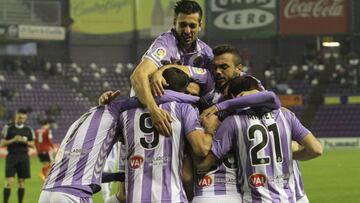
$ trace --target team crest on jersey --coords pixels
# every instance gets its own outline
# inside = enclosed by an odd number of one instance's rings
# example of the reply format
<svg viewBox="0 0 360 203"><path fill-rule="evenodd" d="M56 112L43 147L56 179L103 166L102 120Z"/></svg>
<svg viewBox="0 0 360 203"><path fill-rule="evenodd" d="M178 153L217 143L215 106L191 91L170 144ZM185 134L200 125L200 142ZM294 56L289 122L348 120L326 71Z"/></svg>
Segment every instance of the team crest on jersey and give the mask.
<svg viewBox="0 0 360 203"><path fill-rule="evenodd" d="M206 69L199 68L193 67L192 68L193 72L200 75L205 75L206 73Z"/></svg>
<svg viewBox="0 0 360 203"><path fill-rule="evenodd" d="M198 184L197 182L198 187L205 187L209 186L213 184L213 180L211 176L208 176L206 175L198 179Z"/></svg>
<svg viewBox="0 0 360 203"><path fill-rule="evenodd" d="M159 60L163 59L166 55L166 49L162 47L160 47L156 49L152 54L152 56L158 60Z"/></svg>
<svg viewBox="0 0 360 203"><path fill-rule="evenodd" d="M248 182L249 180L249 184L253 187L261 187L265 185L267 179L265 175L260 173L255 173L250 176Z"/></svg>
<svg viewBox="0 0 360 203"><path fill-rule="evenodd" d="M129 163L130 168L135 169L141 168L143 164L144 160L145 159L141 156L139 155L135 155L131 157L130 156Z"/></svg>

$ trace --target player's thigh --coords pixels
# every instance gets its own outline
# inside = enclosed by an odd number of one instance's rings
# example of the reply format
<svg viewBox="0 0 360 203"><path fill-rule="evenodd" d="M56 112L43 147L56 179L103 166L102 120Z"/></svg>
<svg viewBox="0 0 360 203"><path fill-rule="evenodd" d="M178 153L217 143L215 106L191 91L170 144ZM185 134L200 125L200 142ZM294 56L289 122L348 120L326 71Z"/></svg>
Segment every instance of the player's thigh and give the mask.
<svg viewBox="0 0 360 203"><path fill-rule="evenodd" d="M309 203L309 201L307 197L307 195L304 196L296 201L296 203Z"/></svg>
<svg viewBox="0 0 360 203"><path fill-rule="evenodd" d="M92 199L90 198L83 198L79 197L69 194L61 192L54 192L46 191L42 191L40 195L39 202L37 203L93 203Z"/></svg>
<svg viewBox="0 0 360 203"><path fill-rule="evenodd" d="M194 197L192 203L218 203L237 202L241 203L242 201L242 200L241 196L228 196L218 195L220 196L202 197L198 196Z"/></svg>
<svg viewBox="0 0 360 203"><path fill-rule="evenodd" d="M16 171L17 169L18 178L24 178L22 179L30 178L30 160L28 156L27 155L23 157L22 157L18 164L17 163Z"/></svg>

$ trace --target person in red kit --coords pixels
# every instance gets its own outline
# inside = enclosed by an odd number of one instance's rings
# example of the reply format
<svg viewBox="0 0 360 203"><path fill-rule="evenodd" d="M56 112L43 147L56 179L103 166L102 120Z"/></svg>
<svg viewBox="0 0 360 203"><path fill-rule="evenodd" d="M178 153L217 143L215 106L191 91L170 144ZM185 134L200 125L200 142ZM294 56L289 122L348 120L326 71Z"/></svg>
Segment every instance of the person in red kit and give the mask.
<svg viewBox="0 0 360 203"><path fill-rule="evenodd" d="M42 124L41 128L37 129L35 133L36 138L35 140L35 144L40 162L43 164L40 174L41 179L44 181L51 167L52 158L51 153L53 152L54 146L52 142L52 135L50 127L51 123L51 120L47 119L45 119L42 123Z"/></svg>

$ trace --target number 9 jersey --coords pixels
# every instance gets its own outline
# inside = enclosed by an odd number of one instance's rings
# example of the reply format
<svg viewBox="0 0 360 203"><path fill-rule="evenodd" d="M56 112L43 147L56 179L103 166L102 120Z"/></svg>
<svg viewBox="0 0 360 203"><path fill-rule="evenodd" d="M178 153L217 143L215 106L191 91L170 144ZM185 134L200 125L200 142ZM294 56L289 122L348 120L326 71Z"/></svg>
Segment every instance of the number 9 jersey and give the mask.
<svg viewBox="0 0 360 203"><path fill-rule="evenodd" d="M159 106L170 113L172 118L172 137L166 137L158 133L153 126L150 115L146 109L139 108L123 112L120 118L119 126L123 129L123 132L127 154L121 154L125 160L125 185L127 202L188 202L183 188L182 177L182 164L186 135L190 134L192 131L202 129L198 116L198 112L190 104L171 102Z"/></svg>

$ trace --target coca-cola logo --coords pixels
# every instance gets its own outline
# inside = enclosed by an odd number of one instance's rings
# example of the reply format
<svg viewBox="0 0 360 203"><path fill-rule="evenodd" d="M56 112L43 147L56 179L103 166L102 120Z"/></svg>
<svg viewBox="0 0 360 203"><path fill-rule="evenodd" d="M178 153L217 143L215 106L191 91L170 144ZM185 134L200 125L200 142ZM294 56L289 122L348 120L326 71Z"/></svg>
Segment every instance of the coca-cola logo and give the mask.
<svg viewBox="0 0 360 203"><path fill-rule="evenodd" d="M344 15L344 0L311 0L313 1L305 0L290 0L285 4L284 9L284 14L285 18L296 18L298 17L303 18L307 18L311 17L315 18L328 17L340 17Z"/></svg>

